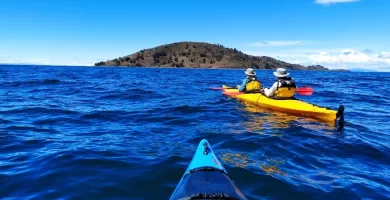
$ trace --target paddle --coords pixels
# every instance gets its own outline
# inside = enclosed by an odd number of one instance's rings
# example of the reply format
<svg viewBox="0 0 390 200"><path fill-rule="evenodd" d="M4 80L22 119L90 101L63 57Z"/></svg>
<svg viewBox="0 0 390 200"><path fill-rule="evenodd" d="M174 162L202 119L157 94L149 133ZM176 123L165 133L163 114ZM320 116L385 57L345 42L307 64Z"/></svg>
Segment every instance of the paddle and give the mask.
<svg viewBox="0 0 390 200"><path fill-rule="evenodd" d="M313 94L313 89L310 87L301 87L296 89L296 93L298 93L300 95L309 96ZM222 94L231 95L235 95L246 94L243 92L225 92ZM235 88L211 88L215 90L232 89L237 89Z"/></svg>
<svg viewBox="0 0 390 200"><path fill-rule="evenodd" d="M313 89L310 87L300 87L302 88L297 88L296 90L296 94L297 93L301 95L305 95L308 96L313 94Z"/></svg>

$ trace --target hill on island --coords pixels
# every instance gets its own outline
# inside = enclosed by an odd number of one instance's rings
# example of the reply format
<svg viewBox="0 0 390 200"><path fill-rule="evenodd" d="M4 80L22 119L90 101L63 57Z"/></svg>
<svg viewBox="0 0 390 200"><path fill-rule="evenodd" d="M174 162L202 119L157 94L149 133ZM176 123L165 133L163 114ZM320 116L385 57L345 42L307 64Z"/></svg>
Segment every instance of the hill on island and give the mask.
<svg viewBox="0 0 390 200"><path fill-rule="evenodd" d="M195 68L244 68L251 67L257 69L274 69L280 67L293 70L329 70L319 65L305 67L302 65L289 63L265 56L252 56L244 53L234 48L228 48L218 44L214 44L195 42L180 42L178 43L173 43L142 50L138 52L111 60L95 63L95 66L136 66L140 67L144 66L153 67L172 67Z"/></svg>

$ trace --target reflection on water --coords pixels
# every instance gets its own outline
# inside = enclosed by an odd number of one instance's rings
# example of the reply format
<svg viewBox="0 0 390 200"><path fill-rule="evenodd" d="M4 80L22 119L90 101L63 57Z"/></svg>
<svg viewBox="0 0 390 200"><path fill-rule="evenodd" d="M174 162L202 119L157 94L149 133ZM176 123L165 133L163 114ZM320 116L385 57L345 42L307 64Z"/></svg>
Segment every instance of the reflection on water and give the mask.
<svg viewBox="0 0 390 200"><path fill-rule="evenodd" d="M243 112L245 117L242 123L228 125L235 130L230 132L239 133L253 133L272 136L281 137L286 133L282 131L270 131L268 130L285 129L293 127L300 127L324 134L333 134L334 126L330 123L320 122L314 119L301 117L288 114L268 109L245 102L241 102L243 106L238 106L238 110ZM256 152L247 154L241 153L229 153L225 153L221 155L221 159L225 162L235 166L252 170L261 170L265 173L270 174L276 174L288 178L304 180L308 182L313 181L310 177L302 174L288 173L288 169L282 170L285 163L285 159L271 155L264 154L259 156Z"/></svg>
<svg viewBox="0 0 390 200"><path fill-rule="evenodd" d="M268 173L274 173L279 174L285 176L286 174L286 173L279 170L277 166L271 165L261 165L260 168L264 171Z"/></svg>
<svg viewBox="0 0 390 200"><path fill-rule="evenodd" d="M281 171L278 167L278 165L280 165L284 163L285 161L279 158L279 159L272 158L267 156L268 155L263 155L264 157L265 163L261 165L260 164L260 168L264 171L268 173L274 173L279 174L285 176L286 174L286 172Z"/></svg>
<svg viewBox="0 0 390 200"><path fill-rule="evenodd" d="M248 166L248 163L250 163L249 158L249 156L245 154L237 153L224 153L226 154L222 154L221 159L226 162L234 165L238 167L240 167L244 168ZM252 161L251 161L251 163L256 163Z"/></svg>
<svg viewBox="0 0 390 200"><path fill-rule="evenodd" d="M320 122L316 120L311 118L307 118L284 113L261 107L247 102L241 102L244 106L240 108L248 113L247 118L249 119L243 123L247 131L255 133L263 134L262 130L270 128L288 128L292 126L292 125L296 126L300 126L308 129L317 131L321 131L325 130L332 131L334 128L333 124L329 122ZM273 136L278 136L280 135L273 134Z"/></svg>
<svg viewBox="0 0 390 200"><path fill-rule="evenodd" d="M284 163L285 162L281 160L277 160L267 157L269 156L263 155L263 158L254 160L251 160L247 154L237 153L225 153L221 155L221 158L224 162L229 163L238 167L244 168L253 167L254 169L259 168L265 172L270 173L274 173L282 175L286 175L286 173L279 170L280 169L276 166Z"/></svg>
<svg viewBox="0 0 390 200"><path fill-rule="evenodd" d="M289 179L296 179L305 182L310 183L321 184L325 185L334 183L334 182L343 177L327 172L321 171L315 174L306 174L288 173L280 169L279 166L281 166L286 162L281 158L272 158L264 154L261 158L255 159L251 159L248 154L238 153L224 153L220 155L223 162L231 164L237 167L249 169L249 167L251 171L259 169L268 174L276 174L281 175Z"/></svg>

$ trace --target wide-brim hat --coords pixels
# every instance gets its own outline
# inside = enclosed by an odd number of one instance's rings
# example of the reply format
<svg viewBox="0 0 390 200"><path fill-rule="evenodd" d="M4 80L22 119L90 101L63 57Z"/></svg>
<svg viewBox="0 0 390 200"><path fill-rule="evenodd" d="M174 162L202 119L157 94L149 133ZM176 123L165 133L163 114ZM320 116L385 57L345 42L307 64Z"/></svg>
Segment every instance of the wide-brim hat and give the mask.
<svg viewBox="0 0 390 200"><path fill-rule="evenodd" d="M256 72L255 74L254 69L250 68L249 68L245 71L244 72L245 74L250 75L256 75Z"/></svg>
<svg viewBox="0 0 390 200"><path fill-rule="evenodd" d="M275 73L274 71L273 74L277 77L284 77L289 76L290 73L287 73L286 69L282 68L278 68Z"/></svg>

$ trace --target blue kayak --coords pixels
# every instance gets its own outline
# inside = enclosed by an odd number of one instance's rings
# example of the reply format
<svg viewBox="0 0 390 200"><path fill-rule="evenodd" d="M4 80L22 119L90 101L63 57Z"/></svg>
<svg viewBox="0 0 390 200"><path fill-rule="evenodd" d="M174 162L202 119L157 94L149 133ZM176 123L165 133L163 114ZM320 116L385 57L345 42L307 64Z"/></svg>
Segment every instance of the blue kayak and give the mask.
<svg viewBox="0 0 390 200"><path fill-rule="evenodd" d="M199 144L194 156L190 164L170 198L172 200L209 199L245 200L247 199L235 184L229 176L227 171L222 165L214 153L210 145L206 139L203 139Z"/></svg>

